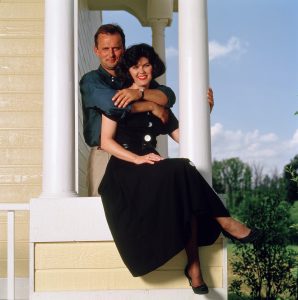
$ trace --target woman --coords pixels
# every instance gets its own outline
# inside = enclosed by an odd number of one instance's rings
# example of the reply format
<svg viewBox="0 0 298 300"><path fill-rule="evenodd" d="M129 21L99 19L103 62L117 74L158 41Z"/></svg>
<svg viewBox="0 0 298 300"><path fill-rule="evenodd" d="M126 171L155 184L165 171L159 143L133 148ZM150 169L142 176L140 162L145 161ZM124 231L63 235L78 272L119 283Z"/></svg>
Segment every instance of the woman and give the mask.
<svg viewBox="0 0 298 300"><path fill-rule="evenodd" d="M170 111L169 120L165 125L152 113L144 113L132 114L123 119L113 120L106 116L102 117L101 147L112 155L99 189L104 206L106 217L117 247L122 258L133 276L140 276L152 271L165 263L183 249L187 252L188 263L185 269L185 274L194 292L198 294L208 294L208 288L203 279L200 267L197 247L203 245L210 245L217 239L221 231L240 242L254 242L258 237L258 232L251 230L244 225L231 218L218 196L188 159L163 159L156 150L156 137L160 134L168 134L179 143L178 121ZM138 44L127 49L119 65L119 73L128 88L145 89L149 87L151 80L165 73L165 66L151 46L144 44Z"/></svg>

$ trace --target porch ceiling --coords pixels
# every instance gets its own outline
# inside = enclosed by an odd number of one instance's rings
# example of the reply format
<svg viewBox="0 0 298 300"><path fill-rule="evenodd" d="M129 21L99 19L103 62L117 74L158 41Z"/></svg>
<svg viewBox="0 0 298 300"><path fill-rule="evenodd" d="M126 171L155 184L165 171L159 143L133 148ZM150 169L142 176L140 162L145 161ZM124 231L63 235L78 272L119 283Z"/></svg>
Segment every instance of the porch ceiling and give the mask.
<svg viewBox="0 0 298 300"><path fill-rule="evenodd" d="M130 13L136 17L140 22L143 26L150 26L150 23L147 14L148 1L152 1L150 0L112 0L114 1L108 0L87 0L89 9L92 10L124 10ZM177 12L178 10L178 0L173 0L173 12ZM169 22L168 26L170 25L171 21L170 19ZM162 1L161 0L160 5L162 5Z"/></svg>

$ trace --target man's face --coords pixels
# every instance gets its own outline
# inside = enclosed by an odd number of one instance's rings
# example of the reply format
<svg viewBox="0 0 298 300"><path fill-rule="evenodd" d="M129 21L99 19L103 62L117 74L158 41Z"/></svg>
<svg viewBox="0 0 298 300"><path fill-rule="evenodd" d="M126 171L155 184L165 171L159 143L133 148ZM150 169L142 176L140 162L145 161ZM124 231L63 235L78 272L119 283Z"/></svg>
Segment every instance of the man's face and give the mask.
<svg viewBox="0 0 298 300"><path fill-rule="evenodd" d="M120 34L116 33L117 34L99 34L98 39L98 46L93 48L96 55L97 56L98 56L101 62L102 67L107 71L110 73L113 73L121 57L124 52L124 48L122 42L122 40Z"/></svg>

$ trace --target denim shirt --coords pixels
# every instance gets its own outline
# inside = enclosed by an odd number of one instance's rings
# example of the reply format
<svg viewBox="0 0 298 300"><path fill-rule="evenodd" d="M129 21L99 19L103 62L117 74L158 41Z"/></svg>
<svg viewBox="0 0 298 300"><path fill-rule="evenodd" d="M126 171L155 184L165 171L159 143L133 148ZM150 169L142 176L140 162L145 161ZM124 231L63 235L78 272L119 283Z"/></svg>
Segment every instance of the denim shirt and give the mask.
<svg viewBox="0 0 298 300"><path fill-rule="evenodd" d="M131 104L124 108L119 108L113 104L112 98L118 90L122 89L122 84L118 78L111 75L101 66L96 70L90 71L83 76L80 81L80 90L82 98L83 126L83 131L85 142L91 147L100 145L101 117L103 111L107 116L111 116L120 119L124 118L131 109ZM166 95L168 99L167 107L171 107L174 105L176 98L174 92L169 88L163 85L159 85L156 81L152 81L150 88L153 89L158 89Z"/></svg>

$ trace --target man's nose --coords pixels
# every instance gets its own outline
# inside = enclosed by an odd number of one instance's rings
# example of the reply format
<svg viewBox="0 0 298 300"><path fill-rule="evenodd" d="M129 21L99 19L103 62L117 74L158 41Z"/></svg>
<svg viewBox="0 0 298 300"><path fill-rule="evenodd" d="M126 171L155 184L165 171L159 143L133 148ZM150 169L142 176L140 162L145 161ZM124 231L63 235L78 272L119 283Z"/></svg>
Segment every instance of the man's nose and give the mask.
<svg viewBox="0 0 298 300"><path fill-rule="evenodd" d="M110 49L109 54L112 58L113 57L115 56L115 51L112 49Z"/></svg>

